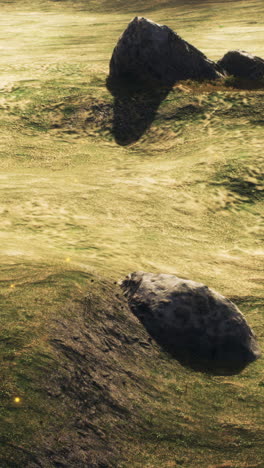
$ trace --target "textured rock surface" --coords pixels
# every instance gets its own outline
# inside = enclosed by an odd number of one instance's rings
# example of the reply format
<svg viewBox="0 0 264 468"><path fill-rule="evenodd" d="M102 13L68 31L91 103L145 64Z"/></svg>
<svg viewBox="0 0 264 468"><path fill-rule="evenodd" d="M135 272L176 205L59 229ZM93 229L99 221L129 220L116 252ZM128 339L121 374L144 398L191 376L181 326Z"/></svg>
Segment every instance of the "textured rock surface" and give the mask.
<svg viewBox="0 0 264 468"><path fill-rule="evenodd" d="M215 63L209 60L204 54L181 38L181 37L166 26L162 26L144 18L140 18L136 17L131 21L119 40L114 50L110 63L110 77L118 79L126 78L131 80L144 81L158 81L165 85L170 85L174 83L178 80L187 79L215 79L221 77L221 68Z"/></svg>
<svg viewBox="0 0 264 468"><path fill-rule="evenodd" d="M261 57L254 56L244 51L237 50L231 51L224 55L222 59L218 61L218 65L222 68L229 74L238 77L252 79L259 79L264 77L264 61Z"/></svg>
<svg viewBox="0 0 264 468"><path fill-rule="evenodd" d="M127 276L121 285L132 311L141 321L152 337L163 347L183 363L195 369L221 375L238 373L247 365L259 357L259 352L254 334L248 325L243 315L233 303L213 290L202 284L178 278L172 275L136 272Z"/></svg>

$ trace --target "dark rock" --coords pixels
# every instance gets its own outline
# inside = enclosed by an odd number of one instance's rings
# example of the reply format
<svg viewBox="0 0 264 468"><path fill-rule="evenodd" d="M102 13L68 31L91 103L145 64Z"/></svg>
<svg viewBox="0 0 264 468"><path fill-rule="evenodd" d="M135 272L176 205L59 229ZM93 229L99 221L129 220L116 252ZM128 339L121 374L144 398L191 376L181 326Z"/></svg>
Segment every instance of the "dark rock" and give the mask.
<svg viewBox="0 0 264 468"><path fill-rule="evenodd" d="M260 79L264 77L264 61L261 57L254 56L244 51L236 50L234 51L230 51L224 55L222 59L217 62L218 65L225 70L229 74L241 78L245 78L255 80Z"/></svg>
<svg viewBox="0 0 264 468"><path fill-rule="evenodd" d="M208 79L213 80L222 76L222 72L221 67L209 59L201 52L193 46L185 41L176 33L166 26L162 26L144 18L140 18L136 17L131 21L119 40L114 50L110 63L110 78L115 79L125 79L130 81L149 82L156 82L170 86L178 80L191 79Z"/></svg>
<svg viewBox="0 0 264 468"><path fill-rule="evenodd" d="M182 363L194 369L219 375L226 375L238 373L250 363L256 360L260 355L254 334L243 315L233 303L213 290L202 284L182 279L172 275L136 272L129 275L121 284L132 312L138 317L152 337L166 350Z"/></svg>

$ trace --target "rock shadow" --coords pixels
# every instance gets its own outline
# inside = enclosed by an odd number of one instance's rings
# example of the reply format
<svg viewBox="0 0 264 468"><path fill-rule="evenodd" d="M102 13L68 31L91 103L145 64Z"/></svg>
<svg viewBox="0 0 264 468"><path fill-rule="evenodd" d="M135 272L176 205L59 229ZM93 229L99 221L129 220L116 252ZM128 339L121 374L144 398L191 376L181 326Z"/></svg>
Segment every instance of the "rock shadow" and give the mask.
<svg viewBox="0 0 264 468"><path fill-rule="evenodd" d="M190 330L182 334L175 333L175 329L171 329L165 327L154 319L147 305L141 304L140 306L134 307L130 304L131 311L140 321L149 335L161 348L164 351L186 368L214 376L226 376L238 374L246 368L249 363L253 362L256 358L247 348L233 338L226 336L208 343L208 337L204 338L200 332L196 329ZM234 347L236 352L234 354Z"/></svg>
<svg viewBox="0 0 264 468"><path fill-rule="evenodd" d="M125 146L132 144L139 140L152 124L158 109L163 100L167 97L173 86L163 86L159 84L134 83L128 80L116 80L109 77L106 82L107 88L114 97L113 122L112 130L115 140L118 145Z"/></svg>

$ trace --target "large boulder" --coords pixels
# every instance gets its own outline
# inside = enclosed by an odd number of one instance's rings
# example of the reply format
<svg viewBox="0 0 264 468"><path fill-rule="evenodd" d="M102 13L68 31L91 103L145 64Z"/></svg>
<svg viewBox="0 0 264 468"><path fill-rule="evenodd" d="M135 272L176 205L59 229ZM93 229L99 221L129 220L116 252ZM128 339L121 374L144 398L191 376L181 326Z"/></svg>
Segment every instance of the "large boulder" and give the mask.
<svg viewBox="0 0 264 468"><path fill-rule="evenodd" d="M264 61L261 57L254 56L244 51L239 50L229 51L229 52L225 54L223 58L217 62L219 66L225 70L228 74L236 77L249 79L254 80L260 79L264 77Z"/></svg>
<svg viewBox="0 0 264 468"><path fill-rule="evenodd" d="M132 311L141 321L152 337L166 350L184 364L197 370L212 373L218 375L230 375L238 373L250 363L257 359L260 355L254 334L239 309L229 300L202 284L182 279L172 275L164 274L156 274L141 272L134 272L126 277L120 284L128 300L129 305Z"/></svg>
<svg viewBox="0 0 264 468"><path fill-rule="evenodd" d="M221 67L209 59L201 52L193 46L184 40L176 33L166 26L162 26L142 17L136 17L131 21L119 40L113 52L110 64L110 79L127 79L131 81L142 82L158 82L164 85L173 85L177 80L192 79L205 79L214 80L222 76L222 72Z"/></svg>

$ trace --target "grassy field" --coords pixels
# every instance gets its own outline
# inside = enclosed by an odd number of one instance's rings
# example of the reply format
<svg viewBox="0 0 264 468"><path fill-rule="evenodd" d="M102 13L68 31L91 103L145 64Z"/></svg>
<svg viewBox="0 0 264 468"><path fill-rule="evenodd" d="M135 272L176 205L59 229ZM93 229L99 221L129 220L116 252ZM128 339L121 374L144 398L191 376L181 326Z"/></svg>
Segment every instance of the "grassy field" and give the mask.
<svg viewBox="0 0 264 468"><path fill-rule="evenodd" d="M106 87L109 59L120 34L135 15L142 15L169 26L212 59L219 59L230 49L240 48L263 57L263 4L262 0L240 1L136 1L131 4L123 1L1 1L0 112L1 125L0 160L1 265L0 398L0 467L169 467L244 468L263 467L263 358L239 375L227 378L211 377L186 370L147 339L146 333L129 311L115 282L131 271L140 270L168 273L203 282L235 301L256 333L263 350L263 251L262 247L263 183L263 138L264 93L263 84L235 83L231 79L218 83L179 82L167 95L146 94L112 95Z"/></svg>

